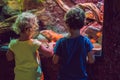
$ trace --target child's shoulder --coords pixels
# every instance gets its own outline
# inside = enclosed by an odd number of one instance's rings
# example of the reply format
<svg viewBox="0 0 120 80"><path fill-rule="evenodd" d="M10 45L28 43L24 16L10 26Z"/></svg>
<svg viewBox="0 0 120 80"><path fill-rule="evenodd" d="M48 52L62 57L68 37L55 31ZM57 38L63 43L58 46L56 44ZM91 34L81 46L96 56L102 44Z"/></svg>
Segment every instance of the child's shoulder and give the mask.
<svg viewBox="0 0 120 80"><path fill-rule="evenodd" d="M37 39L31 39L31 40L33 43L34 44L43 44Z"/></svg>
<svg viewBox="0 0 120 80"><path fill-rule="evenodd" d="M10 43L17 43L18 41L18 39L14 39L10 40Z"/></svg>
<svg viewBox="0 0 120 80"><path fill-rule="evenodd" d="M13 44L14 46L17 45L18 41L18 39L13 39L9 41L11 42L8 44L12 46Z"/></svg>

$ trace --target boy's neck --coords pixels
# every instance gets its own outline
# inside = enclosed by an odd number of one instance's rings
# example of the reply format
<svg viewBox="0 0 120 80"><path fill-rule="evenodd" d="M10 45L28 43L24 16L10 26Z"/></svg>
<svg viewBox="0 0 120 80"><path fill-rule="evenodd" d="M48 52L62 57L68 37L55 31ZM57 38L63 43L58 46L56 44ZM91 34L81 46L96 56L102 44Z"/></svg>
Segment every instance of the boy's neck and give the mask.
<svg viewBox="0 0 120 80"><path fill-rule="evenodd" d="M80 36L80 30L76 29L78 30L72 30L74 29L70 30L71 36L71 37L75 37Z"/></svg>

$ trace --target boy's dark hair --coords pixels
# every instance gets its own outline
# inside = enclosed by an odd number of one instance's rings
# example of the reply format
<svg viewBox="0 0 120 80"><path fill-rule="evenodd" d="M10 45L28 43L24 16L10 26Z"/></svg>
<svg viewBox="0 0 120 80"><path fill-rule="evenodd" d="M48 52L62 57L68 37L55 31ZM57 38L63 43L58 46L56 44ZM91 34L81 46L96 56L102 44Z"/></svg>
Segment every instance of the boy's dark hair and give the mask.
<svg viewBox="0 0 120 80"><path fill-rule="evenodd" d="M84 26L85 14L85 13L81 8L75 7L76 8L72 8L66 13L65 17L65 21L69 28L70 27L72 29L79 29L83 27Z"/></svg>

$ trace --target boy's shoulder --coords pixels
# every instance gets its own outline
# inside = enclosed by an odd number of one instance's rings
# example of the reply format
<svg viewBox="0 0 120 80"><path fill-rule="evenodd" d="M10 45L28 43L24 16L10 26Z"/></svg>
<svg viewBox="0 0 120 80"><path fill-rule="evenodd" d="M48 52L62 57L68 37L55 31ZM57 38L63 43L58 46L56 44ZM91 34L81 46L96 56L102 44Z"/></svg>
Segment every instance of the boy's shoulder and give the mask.
<svg viewBox="0 0 120 80"><path fill-rule="evenodd" d="M65 37L62 37L64 38L61 38L57 41L62 42L63 42L69 38Z"/></svg>
<svg viewBox="0 0 120 80"><path fill-rule="evenodd" d="M80 35L80 38L83 38L84 40L88 40L90 39L86 36Z"/></svg>

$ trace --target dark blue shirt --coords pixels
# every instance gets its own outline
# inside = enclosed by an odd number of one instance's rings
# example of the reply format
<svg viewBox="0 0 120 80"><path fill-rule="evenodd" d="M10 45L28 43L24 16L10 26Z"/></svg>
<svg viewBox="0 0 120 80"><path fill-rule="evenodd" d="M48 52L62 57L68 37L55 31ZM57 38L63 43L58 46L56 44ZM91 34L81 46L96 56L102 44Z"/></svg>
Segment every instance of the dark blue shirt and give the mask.
<svg viewBox="0 0 120 80"><path fill-rule="evenodd" d="M88 53L88 52L92 50L93 46L89 39L87 37L79 36L80 37L72 38L62 38L59 40L58 40L54 49L54 53L58 55L60 57L60 61L61 67L60 65L59 79L57 80L86 80L87 76L86 69L86 57Z"/></svg>

